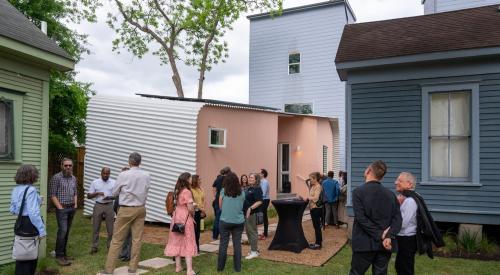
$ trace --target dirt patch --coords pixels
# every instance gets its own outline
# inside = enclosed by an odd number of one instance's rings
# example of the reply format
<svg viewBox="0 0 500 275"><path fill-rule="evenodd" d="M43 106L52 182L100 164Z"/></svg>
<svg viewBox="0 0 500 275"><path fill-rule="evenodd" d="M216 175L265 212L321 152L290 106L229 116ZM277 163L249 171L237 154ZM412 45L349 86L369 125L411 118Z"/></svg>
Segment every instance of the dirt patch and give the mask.
<svg viewBox="0 0 500 275"><path fill-rule="evenodd" d="M284 251L270 250L267 249L271 243L274 236L274 232L270 233L268 238L265 240L260 240L258 244L261 258L273 261L314 266L321 266L337 253L347 242L347 229L339 229L329 226L323 232L323 242L321 250L304 249L301 253L296 253ZM307 221L303 223L304 234L309 243L313 243L315 239L313 226L311 221ZM250 252L250 245L242 245L242 255L245 256ZM228 249L228 254L232 255L233 251L231 246Z"/></svg>

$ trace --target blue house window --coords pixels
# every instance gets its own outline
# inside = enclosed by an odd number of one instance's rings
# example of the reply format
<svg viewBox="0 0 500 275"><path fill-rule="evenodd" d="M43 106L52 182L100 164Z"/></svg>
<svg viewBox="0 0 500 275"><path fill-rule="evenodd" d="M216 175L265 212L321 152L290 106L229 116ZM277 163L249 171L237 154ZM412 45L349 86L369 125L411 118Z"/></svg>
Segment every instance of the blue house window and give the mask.
<svg viewBox="0 0 500 275"><path fill-rule="evenodd" d="M457 185L479 185L479 110L478 106L479 96L479 89L478 84L468 84L438 85L423 86L422 108L422 184Z"/></svg>

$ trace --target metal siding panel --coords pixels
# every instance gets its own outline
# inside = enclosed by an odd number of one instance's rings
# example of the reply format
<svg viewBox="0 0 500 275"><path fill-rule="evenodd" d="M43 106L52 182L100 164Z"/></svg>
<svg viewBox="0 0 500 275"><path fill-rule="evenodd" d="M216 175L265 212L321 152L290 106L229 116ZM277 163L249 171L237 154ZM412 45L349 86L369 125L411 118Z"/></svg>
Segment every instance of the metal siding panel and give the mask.
<svg viewBox="0 0 500 275"><path fill-rule="evenodd" d="M249 104L263 105L283 109L285 103L313 103L313 113L317 115L338 118L339 122L340 168L345 169L345 85L338 78L333 60L336 53L345 22L345 11L343 5L339 5L317 9L309 10L271 19L250 20L249 73ZM299 51L301 55L301 73L296 75L288 75L288 52Z"/></svg>
<svg viewBox="0 0 500 275"><path fill-rule="evenodd" d="M171 218L166 214L164 203L167 192L173 190L178 176L183 172L196 173L196 137L198 113L204 104L193 102L172 101L164 99L133 97L116 97L96 96L91 99L88 106L84 188L86 192L89 190L91 182L100 176L100 172L103 166L109 166L112 170L112 178L116 178L121 168L128 164L128 155L135 150L142 155L143 159L141 167L151 173L151 184L146 205L147 211L146 221L169 223ZM91 215L94 204L93 200L85 199L84 208L84 214Z"/></svg>

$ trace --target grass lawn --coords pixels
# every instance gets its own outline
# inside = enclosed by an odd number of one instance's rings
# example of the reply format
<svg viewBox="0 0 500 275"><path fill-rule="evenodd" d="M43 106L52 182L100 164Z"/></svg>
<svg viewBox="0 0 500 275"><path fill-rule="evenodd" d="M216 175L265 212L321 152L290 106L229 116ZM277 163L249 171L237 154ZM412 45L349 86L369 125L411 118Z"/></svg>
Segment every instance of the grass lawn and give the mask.
<svg viewBox="0 0 500 275"><path fill-rule="evenodd" d="M69 274L73 275L82 274L94 274L103 268L106 256L105 239L101 237L100 250L96 255L89 255L91 240L91 228L90 219L82 217L82 211L78 211L73 223L69 239L68 254L77 258L70 267L59 267L51 257L39 261L39 268L48 267L59 270L61 274ZM321 268L275 262L259 259L248 261L242 260L242 274L348 274L351 256L350 246L346 246ZM500 261L484 261L457 259L439 258L432 260L425 256L418 256L416 262L416 274L451 274L455 275L460 274L468 275L475 274L493 275L500 274ZM194 269L201 274L232 274L232 257L228 259L225 272L216 273L216 264L217 256L213 254L205 254L194 259ZM141 254L141 260L162 256L164 246L143 243ZM55 247L56 225L54 213L49 213L48 222L48 251L52 251ZM153 272L147 274L174 274L174 264L161 270ZM13 265L0 267L0 274L13 274ZM394 274L394 256L389 268L389 274ZM126 264L119 261L120 266Z"/></svg>

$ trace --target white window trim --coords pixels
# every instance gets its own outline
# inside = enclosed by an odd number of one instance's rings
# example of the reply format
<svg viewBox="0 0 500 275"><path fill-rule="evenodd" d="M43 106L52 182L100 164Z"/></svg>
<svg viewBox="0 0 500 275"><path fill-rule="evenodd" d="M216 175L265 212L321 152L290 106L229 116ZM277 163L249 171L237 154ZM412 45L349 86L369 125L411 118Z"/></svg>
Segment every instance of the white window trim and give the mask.
<svg viewBox="0 0 500 275"><path fill-rule="evenodd" d="M288 75L297 75L302 73L302 70L301 65L302 57L300 52L289 52L288 54L287 67L287 71ZM290 63L289 59L291 54L292 55L294 54L298 54L299 56L299 62L297 63ZM299 72L297 73L290 74L290 66L292 65L299 65Z"/></svg>
<svg viewBox="0 0 500 275"><path fill-rule="evenodd" d="M479 146L480 148L479 137L479 82L465 82L463 83L435 84L422 85L422 156L421 185L433 185L456 186L481 186L480 179ZM453 92L456 91L467 91L471 93L471 122L471 137L470 160L470 178L467 180L455 180L451 178L448 180L431 180L430 177L429 131L430 119L430 99L429 94L439 92Z"/></svg>
<svg viewBox="0 0 500 275"><path fill-rule="evenodd" d="M226 148L227 140L227 130L224 128L217 128L209 127L208 132L208 143L210 148ZM211 141L211 132L212 130L219 131L223 131L224 135L224 143L221 145L212 144Z"/></svg>

